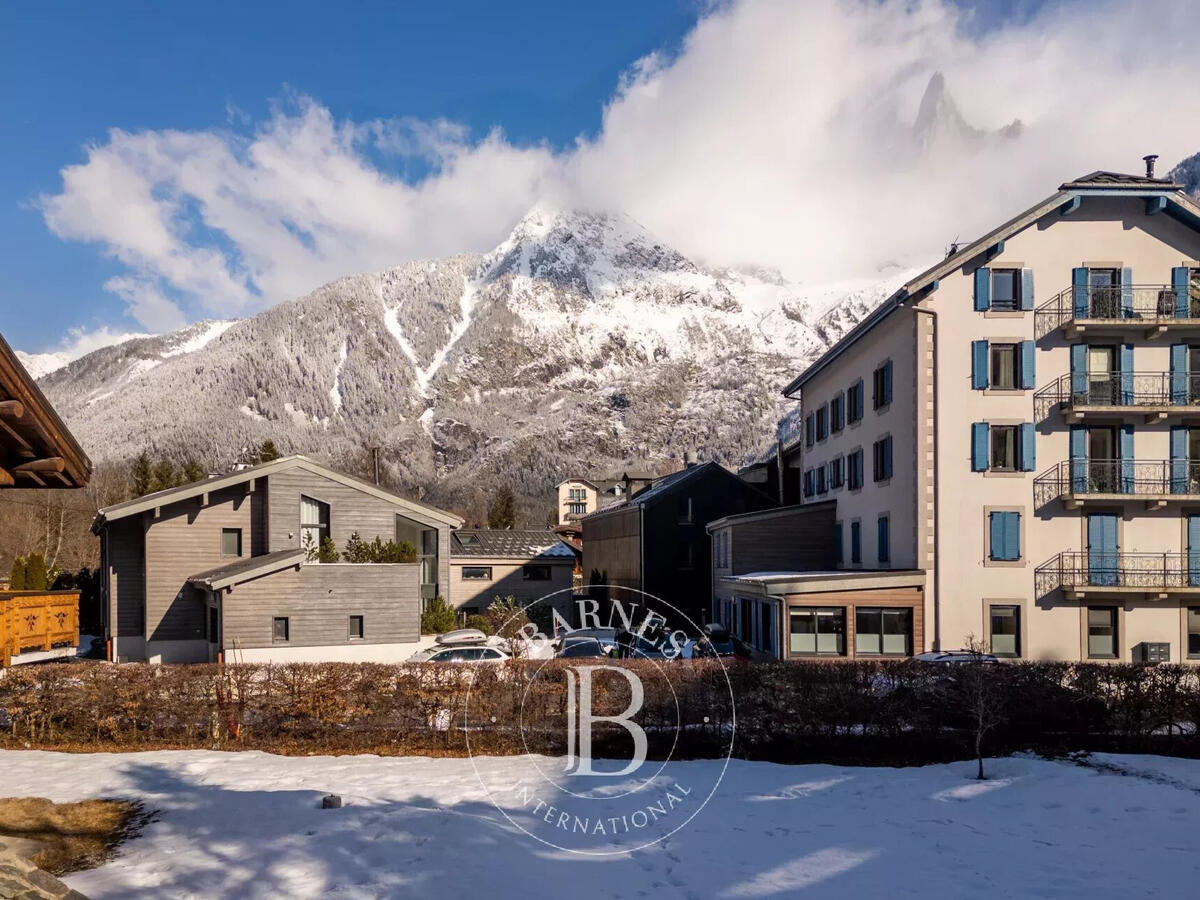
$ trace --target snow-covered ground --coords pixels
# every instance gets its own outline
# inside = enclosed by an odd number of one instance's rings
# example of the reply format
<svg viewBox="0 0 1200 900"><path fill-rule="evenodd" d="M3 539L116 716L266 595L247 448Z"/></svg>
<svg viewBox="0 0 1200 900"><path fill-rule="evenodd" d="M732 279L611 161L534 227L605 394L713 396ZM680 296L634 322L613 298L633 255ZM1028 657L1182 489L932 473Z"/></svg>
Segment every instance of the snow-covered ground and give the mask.
<svg viewBox="0 0 1200 900"><path fill-rule="evenodd" d="M289 758L254 752L224 753L202 751L80 755L0 751L5 795L39 795L62 801L91 797L139 797L162 814L109 865L65 879L90 897L265 897L578 898L919 897L974 898L1195 896L1200 867L1195 838L1200 821L1200 761L1130 756L1096 756L1100 769L1022 757L990 761L991 780L974 782L972 762L904 769L791 766L733 761L709 805L688 826L662 843L622 857L594 859L548 849L505 820L488 802L467 759L383 758L368 756ZM498 777L526 771L518 757L475 760ZM320 797L330 791L342 795L348 805L341 810L319 810ZM721 763L692 762L698 781Z"/></svg>

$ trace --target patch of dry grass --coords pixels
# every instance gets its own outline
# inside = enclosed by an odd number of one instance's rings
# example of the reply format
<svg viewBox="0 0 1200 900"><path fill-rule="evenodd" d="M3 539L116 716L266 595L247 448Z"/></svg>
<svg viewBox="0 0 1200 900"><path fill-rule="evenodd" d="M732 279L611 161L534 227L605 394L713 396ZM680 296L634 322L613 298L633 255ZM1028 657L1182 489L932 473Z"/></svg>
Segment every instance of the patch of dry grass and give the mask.
<svg viewBox="0 0 1200 900"><path fill-rule="evenodd" d="M39 868L56 875L97 867L110 858L121 843L137 834L152 817L139 803L119 800L89 800L71 803L56 803L44 798L0 798L0 835L35 841L42 845L30 858Z"/></svg>

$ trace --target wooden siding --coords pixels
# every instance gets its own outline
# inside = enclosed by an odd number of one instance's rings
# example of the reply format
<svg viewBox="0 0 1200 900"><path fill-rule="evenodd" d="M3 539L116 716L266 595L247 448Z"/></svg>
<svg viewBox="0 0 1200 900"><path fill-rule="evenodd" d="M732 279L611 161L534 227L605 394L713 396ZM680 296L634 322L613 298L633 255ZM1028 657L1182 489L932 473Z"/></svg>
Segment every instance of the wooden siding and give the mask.
<svg viewBox="0 0 1200 900"><path fill-rule="evenodd" d="M438 531L439 559L439 591L444 594L450 581L449 555L450 545L450 527L415 511L410 511L388 501L300 468L295 468L271 474L267 480L269 550L274 551L300 546L300 499L303 495L330 505L330 535L340 552L352 533L356 532L365 540L393 540L396 535L396 516L400 515Z"/></svg>
<svg viewBox="0 0 1200 900"><path fill-rule="evenodd" d="M583 576L586 585L616 585L637 589L642 589L640 521L640 507L632 506L597 518L587 518L582 522L583 542Z"/></svg>
<svg viewBox="0 0 1200 900"><path fill-rule="evenodd" d="M476 607L481 611L491 604L496 597L505 598L511 596L524 605L556 592L568 590L572 587L573 559L563 559L551 561L523 561L455 558L451 566L450 595L455 609L465 606ZM528 581L523 578L524 565L546 565L550 567L551 581ZM491 581L462 579L463 566L483 566L492 568ZM569 593L553 599L570 603Z"/></svg>
<svg viewBox="0 0 1200 900"><path fill-rule="evenodd" d="M923 589L919 587L899 587L795 594L786 595L786 607L783 611L784 620L779 631L786 653L790 657L789 624L788 607L837 607L846 609L846 654L839 659L855 659L855 612L858 607L912 608L912 644L914 653L921 653L924 647L924 612ZM879 658L872 654L862 658ZM797 656L796 658L814 658Z"/></svg>
<svg viewBox="0 0 1200 900"><path fill-rule="evenodd" d="M260 577L222 593L222 644L228 661L237 661L236 649L268 648L274 646L305 647L354 644L406 643L418 641L420 628L419 567L414 564L389 565L309 564ZM289 642L276 645L272 639L273 619L279 615L289 618ZM351 642L347 633L350 615L363 615L365 639Z"/></svg>
<svg viewBox="0 0 1200 900"><path fill-rule="evenodd" d="M202 593L186 584L187 577L232 561L221 553L222 528L240 528L243 536L243 555L250 555L255 541L253 507L262 501L258 492L247 493L245 486L235 486L210 494L208 506L202 506L200 498L184 500L163 508L159 517L145 513L145 549L146 637L151 641L204 639L206 626Z"/></svg>
<svg viewBox="0 0 1200 900"><path fill-rule="evenodd" d="M835 569L833 538L836 510L833 504L813 504L786 514L772 514L768 517L736 521L729 525L731 548L730 574L743 574L766 571L817 571Z"/></svg>
<svg viewBox="0 0 1200 900"><path fill-rule="evenodd" d="M105 566L108 577L109 628L112 636L131 637L144 636L145 623L144 532L141 517L135 517L110 524L107 529Z"/></svg>

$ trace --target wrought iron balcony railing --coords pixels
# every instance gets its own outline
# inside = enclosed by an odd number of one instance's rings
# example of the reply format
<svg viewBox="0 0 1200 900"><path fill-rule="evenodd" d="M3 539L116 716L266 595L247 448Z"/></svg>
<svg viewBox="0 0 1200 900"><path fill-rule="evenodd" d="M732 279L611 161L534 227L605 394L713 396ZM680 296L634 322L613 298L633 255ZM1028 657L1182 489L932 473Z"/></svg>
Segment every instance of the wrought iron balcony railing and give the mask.
<svg viewBox="0 0 1200 900"><path fill-rule="evenodd" d="M1077 590L1088 588L1104 588L1151 592L1185 589L1194 589L1200 592L1200 553L1113 553L1068 551L1061 553L1038 566L1035 572L1035 586L1039 597L1056 589Z"/></svg>
<svg viewBox="0 0 1200 900"><path fill-rule="evenodd" d="M1200 412L1200 375L1181 372L1174 373L1154 372L1077 372L1062 376L1034 393L1035 409L1039 418L1043 418L1058 405L1066 411L1091 408L1120 408L1153 410L1174 407L1196 407Z"/></svg>
<svg viewBox="0 0 1200 900"><path fill-rule="evenodd" d="M1176 288L1169 285L1131 285L1109 287L1075 286L1067 288L1035 310L1035 335L1040 338L1073 321L1086 321L1154 326L1192 319L1200 319L1200 296L1193 296L1187 288Z"/></svg>
<svg viewBox="0 0 1200 900"><path fill-rule="evenodd" d="M1142 499L1200 495L1200 463L1186 460L1112 460L1079 459L1061 462L1036 477L1034 481L1035 500L1039 507L1057 499L1080 500L1092 496L1127 496Z"/></svg>

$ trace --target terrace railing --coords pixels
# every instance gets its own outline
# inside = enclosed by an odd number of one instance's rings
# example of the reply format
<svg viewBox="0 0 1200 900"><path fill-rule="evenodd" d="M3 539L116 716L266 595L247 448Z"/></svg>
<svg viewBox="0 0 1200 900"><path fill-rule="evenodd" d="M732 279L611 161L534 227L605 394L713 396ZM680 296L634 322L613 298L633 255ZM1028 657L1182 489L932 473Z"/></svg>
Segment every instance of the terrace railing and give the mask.
<svg viewBox="0 0 1200 900"><path fill-rule="evenodd" d="M1038 566L1035 572L1035 585L1039 597L1059 588L1078 589L1091 587L1118 588L1149 592L1191 588L1200 589L1200 553L1105 553L1068 551L1061 553Z"/></svg>
<svg viewBox="0 0 1200 900"><path fill-rule="evenodd" d="M1200 412L1200 375L1183 372L1172 373L1160 372L1077 372L1061 376L1034 393L1035 409L1039 418L1044 418L1057 406L1067 411L1088 407L1153 408L1194 406Z"/></svg>
<svg viewBox="0 0 1200 900"><path fill-rule="evenodd" d="M1039 506L1062 498L1085 498L1090 495L1125 496L1144 498L1165 498L1175 495L1200 495L1200 463L1187 460L1113 460L1077 459L1059 463L1037 476L1034 481L1035 500Z"/></svg>
<svg viewBox="0 0 1200 900"><path fill-rule="evenodd" d="M1188 288L1178 288L1162 284L1131 285L1109 287L1073 286L1064 290L1035 310L1035 334L1039 339L1057 329L1074 321L1097 321L1111 323L1143 324L1151 326L1191 319L1200 319L1200 297L1192 296Z"/></svg>
<svg viewBox="0 0 1200 900"><path fill-rule="evenodd" d="M8 667L15 656L29 650L50 650L56 646L76 646L79 640L78 620L79 596L78 592L0 592L0 666Z"/></svg>

